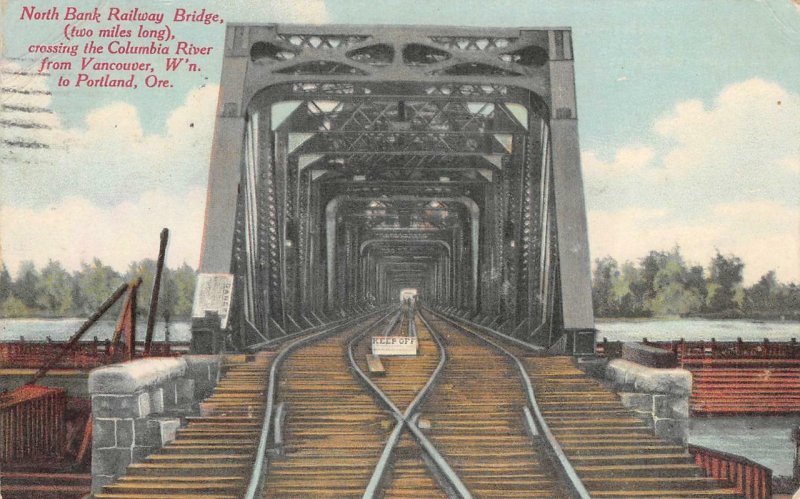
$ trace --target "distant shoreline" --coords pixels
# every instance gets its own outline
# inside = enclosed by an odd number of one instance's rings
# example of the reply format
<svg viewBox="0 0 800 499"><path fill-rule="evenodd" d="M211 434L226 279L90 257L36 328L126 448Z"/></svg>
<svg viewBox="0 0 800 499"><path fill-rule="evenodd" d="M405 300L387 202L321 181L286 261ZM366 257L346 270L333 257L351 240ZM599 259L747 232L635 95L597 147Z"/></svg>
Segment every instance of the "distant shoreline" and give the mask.
<svg viewBox="0 0 800 499"><path fill-rule="evenodd" d="M622 322L629 322L633 323L637 322L660 321L699 320L733 320L745 322L755 322L800 323L800 313L786 314L776 314L768 313L744 316L746 315L739 313L701 313L684 315L628 317L602 317L596 316L595 321L599 323Z"/></svg>
<svg viewBox="0 0 800 499"><path fill-rule="evenodd" d="M55 321L68 320L77 320L84 321L88 319L88 317L77 317L73 315L60 316L56 315L38 314L31 314L33 315L15 316L4 316L0 315L0 320L51 320ZM173 317L173 315L168 322L189 322L192 318L188 316ZM114 314L109 314L98 320L103 321L109 321L113 322L119 320ZM146 318L148 314L137 313L137 318ZM163 317L159 317L156 322L166 322Z"/></svg>

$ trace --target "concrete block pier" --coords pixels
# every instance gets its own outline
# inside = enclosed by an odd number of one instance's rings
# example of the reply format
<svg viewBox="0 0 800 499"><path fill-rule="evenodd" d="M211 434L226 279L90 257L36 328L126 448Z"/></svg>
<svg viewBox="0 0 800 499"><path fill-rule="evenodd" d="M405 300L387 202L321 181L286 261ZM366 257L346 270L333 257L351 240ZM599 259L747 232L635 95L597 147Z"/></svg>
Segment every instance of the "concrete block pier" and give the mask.
<svg viewBox="0 0 800 499"><path fill-rule="evenodd" d="M182 422L181 417L196 411L196 403L206 397L216 384L220 361L217 355L198 355L175 358L146 358L94 369L89 375L88 390L92 400L92 491L96 492L124 473L128 465L138 462L173 439Z"/></svg>
<svg viewBox="0 0 800 499"><path fill-rule="evenodd" d="M606 378L612 382L621 399L623 405L634 410L638 416L652 427L656 436L669 441L686 445L688 436L689 401L692 385L692 374L688 370L677 368L652 367L622 358L613 360L606 366ZM628 350L642 354L633 345L623 350L623 357ZM638 359L645 358L645 355L636 355Z"/></svg>

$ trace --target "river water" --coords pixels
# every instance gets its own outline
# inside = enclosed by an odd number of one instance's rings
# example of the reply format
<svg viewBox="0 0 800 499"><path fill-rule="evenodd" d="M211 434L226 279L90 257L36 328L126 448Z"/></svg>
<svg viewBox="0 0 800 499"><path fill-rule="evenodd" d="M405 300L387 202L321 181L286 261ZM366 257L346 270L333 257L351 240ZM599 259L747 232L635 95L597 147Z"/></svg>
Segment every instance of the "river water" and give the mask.
<svg viewBox="0 0 800 499"><path fill-rule="evenodd" d="M740 320L713 320L691 319L667 320L602 320L597 321L598 341L605 337L610 341L640 341L644 336L650 340L670 340L682 338L688 340L715 339L719 341L731 341L740 337L747 341L759 341L766 337L773 341L787 341L794 337L800 338L800 322L756 322ZM78 329L85 319L77 318L66 319L0 319L0 341L17 341L22 335L26 340L44 341L49 335L53 341L65 341ZM115 321L99 321L85 334L85 340L91 340L95 335L100 340L109 339L113 333ZM181 342L190 340L190 323L183 321L169 323L170 340ZM166 327L165 322L158 322L154 334L156 340L163 340ZM142 338L145 330L145 321L140 319L137 323L137 337Z"/></svg>
<svg viewBox="0 0 800 499"><path fill-rule="evenodd" d="M54 341L67 341L86 319L76 318L68 319L0 319L0 341L19 341L21 336L27 341L46 341L48 336ZM116 322L103 320L93 325L85 334L81 341L91 341L96 337L101 341L112 338ZM190 322L171 322L168 326L170 341L181 342L188 342L190 338ZM154 331L154 341L164 341L167 324L163 322L157 322ZM137 339L143 340L146 329L146 320L140 318L137 322Z"/></svg>
<svg viewBox="0 0 800 499"><path fill-rule="evenodd" d="M773 469L775 475L791 475L794 445L791 439L791 429L800 423L800 416L780 416L776 417L713 417L693 418L690 422L690 443L742 455ZM772 341L787 341L794 337L800 338L800 323L733 320L678 319L674 320L600 320L597 324L599 341L605 336L609 341L638 341L645 337L651 340L671 340L678 339L731 341L740 337L746 341L759 341L767 337ZM65 341L83 323L83 319L0 319L0 341L16 341L23 335L26 340L43 341L49 336L53 341ZM86 335L86 340L91 340L96 336L99 340L110 339L115 325L114 321L100 321ZM169 324L169 334L171 341L190 341L190 324L186 322L174 322ZM164 339L167 324L162 322L157 324L154 335L157 342ZM145 321L140 320L137 324L137 338L144 339Z"/></svg>
<svg viewBox="0 0 800 499"><path fill-rule="evenodd" d="M597 338L600 342L605 336L609 341L640 341L644 338L655 341L665 341L683 338L688 341L710 340L715 339L719 341L734 341L740 337L745 341L758 341L768 338L772 341L787 341L794 337L800 339L800 322L770 322L739 320L715 320L693 319L657 320L606 320L602 319L597 321Z"/></svg>
<svg viewBox="0 0 800 499"><path fill-rule="evenodd" d="M800 416L751 417L697 417L690 420L690 443L743 456L771 468L775 475L791 476L795 445L791 439L792 428L800 424ZM772 341L787 341L794 337L800 339L800 322L767 322L740 320L677 319L673 320L601 320L597 322L598 340L606 338L610 341L639 341L645 337L650 341L685 339L694 341L703 340L733 341L740 337L745 341L759 341L767 338Z"/></svg>

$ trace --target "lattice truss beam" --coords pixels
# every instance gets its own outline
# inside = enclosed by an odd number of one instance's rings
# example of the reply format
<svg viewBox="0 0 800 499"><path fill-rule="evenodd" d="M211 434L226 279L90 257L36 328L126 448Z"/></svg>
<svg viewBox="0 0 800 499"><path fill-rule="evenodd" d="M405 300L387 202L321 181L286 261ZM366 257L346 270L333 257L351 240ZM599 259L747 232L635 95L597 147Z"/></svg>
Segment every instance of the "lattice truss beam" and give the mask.
<svg viewBox="0 0 800 499"><path fill-rule="evenodd" d="M337 29L329 29L327 33L311 33L314 29L292 32L265 26L255 34L249 52L252 61L269 66L274 73L290 75L376 75L399 67L410 68L418 73L426 75L514 77L531 76L543 70L548 60L548 34L545 30L508 31L506 35L469 35L463 34L441 35L441 28L410 40L396 34L403 28L366 30L359 34L336 33Z"/></svg>
<svg viewBox="0 0 800 499"><path fill-rule="evenodd" d="M406 175L403 170L422 170L416 174L419 180L433 178L431 170L441 171L444 177L451 172L458 178L479 179L476 170L486 179L491 171L502 168L510 159L513 152L514 135L527 133L527 108L513 102L425 99L415 96L401 96L393 99L382 98L335 100L309 99L291 102L296 107L280 126L280 130L288 134L290 153L302 168L328 169L349 174Z"/></svg>
<svg viewBox="0 0 800 499"><path fill-rule="evenodd" d="M450 206L446 203L437 201L394 201L390 198L385 199L376 199L359 203L352 203L346 210L342 209L342 216L346 221L358 223L366 229L400 229L405 228L413 230L437 229L441 230L460 225L463 220L462 208L458 205Z"/></svg>

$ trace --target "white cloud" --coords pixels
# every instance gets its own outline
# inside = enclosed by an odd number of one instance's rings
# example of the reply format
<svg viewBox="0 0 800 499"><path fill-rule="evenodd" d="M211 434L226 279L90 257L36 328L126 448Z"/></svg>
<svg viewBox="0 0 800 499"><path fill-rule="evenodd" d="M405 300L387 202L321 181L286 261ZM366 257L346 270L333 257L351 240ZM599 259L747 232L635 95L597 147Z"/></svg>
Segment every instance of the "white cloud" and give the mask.
<svg viewBox="0 0 800 499"><path fill-rule="evenodd" d="M48 206L34 208L5 206L0 209L0 221L3 231L3 262L15 272L21 260L33 260L39 267L50 259L59 260L68 269L78 269L82 262L88 262L95 257L119 270L124 270L130 262L147 257L155 258L158 250L158 235L162 227L170 228L167 264L174 267L185 261L194 267L198 264L205 202L205 189L192 189L186 194L166 194L161 191L144 192L137 200L123 202L112 207L101 206L79 197L69 197Z"/></svg>
<svg viewBox="0 0 800 499"><path fill-rule="evenodd" d="M587 176L590 175L598 178L618 175L643 174L645 169L650 163L655 155L654 151L649 147L643 146L632 146L620 148L616 152L612 161L605 161L599 158L596 152L589 151L582 154L582 164Z"/></svg>
<svg viewBox="0 0 800 499"><path fill-rule="evenodd" d="M64 129L56 113L30 113L4 108L3 119L28 120L35 119L49 127L33 129L3 127L3 140L36 140L51 146L43 149L1 147L0 157L2 172L0 218L0 256L12 270L23 260L33 260L40 265L52 257L71 269L96 256L122 271L130 261L156 256L158 232L163 226L172 230L169 254L170 264L188 263L197 266L202 231L205 190L218 90L215 85L189 91L182 103L168 116L161 133L145 133L137 108L125 102L115 102L89 111L80 127ZM22 94L4 94L4 105L49 107L49 95L35 93L33 101ZM39 92L47 89L43 79L34 77L3 83Z"/></svg>
<svg viewBox="0 0 800 499"><path fill-rule="evenodd" d="M588 150L582 155L591 225L590 241L595 256L610 255L620 259L638 259L651 249L667 249L678 243L689 258L705 265L717 246L724 253L734 253L744 259L746 279L751 281L773 268L782 279L800 281L800 175L800 95L787 91L777 84L759 79L752 79L725 87L709 106L698 100L683 101L654 122L652 139L605 154ZM614 158L603 162L602 157Z"/></svg>
<svg viewBox="0 0 800 499"><path fill-rule="evenodd" d="M795 156L790 156L785 158L780 161L780 164L790 171L796 173L800 174L800 154Z"/></svg>
<svg viewBox="0 0 800 499"><path fill-rule="evenodd" d="M775 83L756 78L725 87L709 109L701 101L693 100L678 104L672 112L656 121L653 129L666 141L675 145L663 158L663 168L688 174L698 170L716 170L748 174L761 169L772 168L789 154L795 155L800 153L800 95L791 93Z"/></svg>
<svg viewBox="0 0 800 499"><path fill-rule="evenodd" d="M746 265L744 271L745 283L752 283L769 270L775 270L781 280L800 282L800 209L769 201L719 203L709 207L708 213L692 219L684 219L670 211L635 208L612 210L590 210L589 217L591 251L594 258L610 255L621 261L636 261L652 250L667 250L679 244L683 254L690 262L707 266L717 247L723 254L731 253L742 258Z"/></svg>
<svg viewBox="0 0 800 499"><path fill-rule="evenodd" d="M18 157L10 159L4 169L4 181L1 190L4 203L34 207L58 201L68 195L83 197L92 202L112 206L124 200L134 200L143 192L161 189L170 192L184 192L194 187L204 186L206 181L218 91L218 86L212 85L189 92L182 104L174 110L168 119L163 133L145 134L137 109L132 105L122 102L114 102L88 112L82 126L74 129L63 129L56 125L50 130L41 131L48 136L41 139L55 145L50 149L31 151L15 151Z"/></svg>

